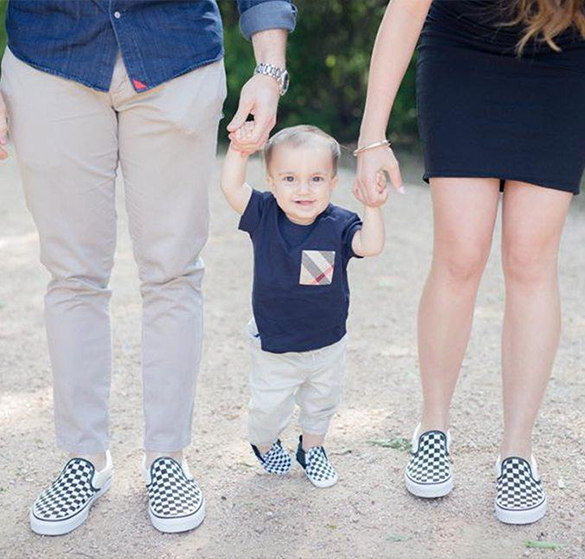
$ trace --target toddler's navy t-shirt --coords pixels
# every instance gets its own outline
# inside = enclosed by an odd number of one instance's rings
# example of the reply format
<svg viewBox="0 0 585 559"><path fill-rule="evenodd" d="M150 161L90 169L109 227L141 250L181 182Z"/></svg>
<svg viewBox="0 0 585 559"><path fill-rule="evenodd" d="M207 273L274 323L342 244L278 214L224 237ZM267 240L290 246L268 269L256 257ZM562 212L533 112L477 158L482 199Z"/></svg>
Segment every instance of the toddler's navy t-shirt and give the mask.
<svg viewBox="0 0 585 559"><path fill-rule="evenodd" d="M349 303L349 289L347 275L347 263L355 255L351 247L353 236L363 225L357 214L331 204L316 219L311 225L303 226L292 223L278 205L272 193L253 190L250 200L240 220L239 229L249 233L254 247L254 273L252 307L263 350L274 353L301 352L321 348L337 342L345 335Z"/></svg>

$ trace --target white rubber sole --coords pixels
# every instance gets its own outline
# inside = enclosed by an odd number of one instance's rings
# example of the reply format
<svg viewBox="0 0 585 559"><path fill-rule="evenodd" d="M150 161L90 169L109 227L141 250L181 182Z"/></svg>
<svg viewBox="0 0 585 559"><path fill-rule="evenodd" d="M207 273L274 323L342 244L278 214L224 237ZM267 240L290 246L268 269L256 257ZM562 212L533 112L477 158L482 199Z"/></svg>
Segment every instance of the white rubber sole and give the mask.
<svg viewBox="0 0 585 559"><path fill-rule="evenodd" d="M545 498L544 502L536 507L526 511L514 511L503 509L496 504L495 507L496 516L502 523L518 525L529 524L536 522L545 516L547 509L547 501Z"/></svg>
<svg viewBox="0 0 585 559"><path fill-rule="evenodd" d="M205 517L205 500L203 500L199 509L193 514L188 516L177 518L163 518L156 516L149 508L149 513L152 524L159 531L165 533L176 533L189 531L198 527L203 521Z"/></svg>
<svg viewBox="0 0 585 559"><path fill-rule="evenodd" d="M310 478L305 471L305 474L307 478L315 487L320 488L327 488L331 487L337 483L338 481L338 476L336 475L333 479L321 481L317 481Z"/></svg>
<svg viewBox="0 0 585 559"><path fill-rule="evenodd" d="M112 482L111 476L104 484L100 490L94 494L85 507L79 513L65 520L49 521L40 519L34 515L32 508L29 516L31 530L40 535L57 536L66 534L74 530L83 524L88 517L92 505L109 490Z"/></svg>
<svg viewBox="0 0 585 559"><path fill-rule="evenodd" d="M405 473L405 482L407 490L412 494L418 497L425 498L439 498L448 495L453 489L453 477L450 477L446 482L431 484L424 484L413 482Z"/></svg>

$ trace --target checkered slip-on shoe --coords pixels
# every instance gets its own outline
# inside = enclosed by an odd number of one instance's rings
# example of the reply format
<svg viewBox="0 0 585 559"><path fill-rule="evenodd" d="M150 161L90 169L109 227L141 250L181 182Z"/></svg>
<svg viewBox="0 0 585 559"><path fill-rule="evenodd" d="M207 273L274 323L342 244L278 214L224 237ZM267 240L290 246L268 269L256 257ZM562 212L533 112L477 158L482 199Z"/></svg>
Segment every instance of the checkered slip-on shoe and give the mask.
<svg viewBox="0 0 585 559"><path fill-rule="evenodd" d="M496 516L502 522L510 524L529 524L539 520L545 515L547 507L547 501L538 472L535 459L531 456L531 463L521 457L509 457L501 462L499 457L496 463L497 489L495 504Z"/></svg>
<svg viewBox="0 0 585 559"><path fill-rule="evenodd" d="M453 490L453 478L449 456L451 441L450 434L437 430L428 431L419 435L420 425L415 430L412 441L411 457L405 472L405 483L409 492L416 496L424 498L436 498L445 496Z"/></svg>
<svg viewBox="0 0 585 559"><path fill-rule="evenodd" d="M82 458L74 458L68 461L56 480L38 496L30 512L30 526L33 531L42 535L62 535L70 532L84 523L94 502L106 492L110 487L112 479L113 469L110 453L106 452L106 467L98 473L92 463Z"/></svg>
<svg viewBox="0 0 585 559"><path fill-rule="evenodd" d="M257 446L250 444L253 450L255 455L265 471L272 474L283 475L289 472L292 465L292 461L290 456L286 450L282 446L280 439L279 438L265 454L261 454Z"/></svg>
<svg viewBox="0 0 585 559"><path fill-rule="evenodd" d="M311 447L306 452L302 447L302 435L300 435L296 456L297 461L303 468L307 477L313 485L319 488L325 488L333 486L338 480L338 476L335 469L330 463L325 450L322 446Z"/></svg>
<svg viewBox="0 0 585 559"><path fill-rule="evenodd" d="M203 522L205 515L205 501L200 489L191 475L185 459L180 463L170 457L162 457L155 459L148 470L145 465L145 457L143 457L142 468L147 484L149 503L149 513L153 526L159 531L172 533L188 531L197 527Z"/></svg>

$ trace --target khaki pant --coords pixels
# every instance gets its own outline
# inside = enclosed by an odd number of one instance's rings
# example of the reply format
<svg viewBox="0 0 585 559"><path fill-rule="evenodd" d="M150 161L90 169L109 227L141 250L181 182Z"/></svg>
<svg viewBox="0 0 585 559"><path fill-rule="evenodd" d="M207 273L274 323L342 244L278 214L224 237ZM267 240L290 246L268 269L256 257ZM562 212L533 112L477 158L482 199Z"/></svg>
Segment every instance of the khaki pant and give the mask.
<svg viewBox="0 0 585 559"><path fill-rule="evenodd" d="M299 422L302 430L308 434L323 435L327 433L330 421L341 403L342 387L345 371L347 343L347 336L334 344L315 350L303 352L291 352L280 354L262 351L255 324L252 320L246 329L251 350L252 362L250 377L250 387L251 397L249 405L248 436L250 442L257 446L270 446L279 436L291 419L295 401L300 409Z"/></svg>
<svg viewBox="0 0 585 559"><path fill-rule="evenodd" d="M109 397L112 356L108 287L116 243L115 178L119 162L124 176L126 206L143 301L143 376L146 449L171 452L189 445L196 383L201 353L203 261L198 256L208 237L208 184L215 159L217 131L226 90L223 62L217 62L174 79L146 93L137 94L131 86L120 57L117 62L108 94L30 67L7 51L3 59L1 88L7 103L11 136L16 149L27 202L40 235L41 261L51 274L45 301L47 334L54 377L55 419L58 445L69 452L94 453L105 451L109 443Z"/></svg>

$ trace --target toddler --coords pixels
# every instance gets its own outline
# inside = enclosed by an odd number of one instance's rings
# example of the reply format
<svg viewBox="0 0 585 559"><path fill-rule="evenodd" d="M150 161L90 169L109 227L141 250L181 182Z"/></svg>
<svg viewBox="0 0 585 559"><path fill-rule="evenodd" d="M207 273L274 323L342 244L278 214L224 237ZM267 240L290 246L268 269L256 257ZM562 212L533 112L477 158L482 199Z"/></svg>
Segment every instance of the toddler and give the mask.
<svg viewBox="0 0 585 559"><path fill-rule="evenodd" d="M385 236L383 219L380 208L364 207L363 223L355 213L329 203L338 180L337 167L340 151L339 144L330 136L314 126L298 126L281 130L266 143L264 153L269 191L254 190L245 181L248 156L230 147L226 156L221 187L230 206L241 215L239 228L250 235L254 251L253 318L247 327L253 362L250 377L251 399L249 409L248 436L253 450L264 470L274 474L286 474L292 467L292 459L278 438L291 418L295 401L299 405L301 430L296 458L311 482L318 487L329 487L337 482L338 476L323 447L330 421L340 403L347 347L346 325L349 303L347 266L351 258L378 255L383 249ZM248 122L235 133L240 139L252 134L253 123Z"/></svg>

